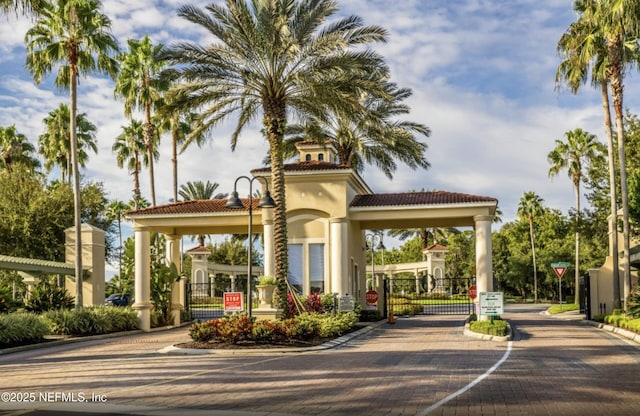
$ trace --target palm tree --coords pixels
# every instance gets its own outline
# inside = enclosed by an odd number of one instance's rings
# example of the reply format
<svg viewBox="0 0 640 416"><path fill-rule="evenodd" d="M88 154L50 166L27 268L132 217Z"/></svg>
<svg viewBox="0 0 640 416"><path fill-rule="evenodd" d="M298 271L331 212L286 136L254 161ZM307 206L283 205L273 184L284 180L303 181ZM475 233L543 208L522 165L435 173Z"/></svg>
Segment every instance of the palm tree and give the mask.
<svg viewBox="0 0 640 416"><path fill-rule="evenodd" d="M524 192L523 196L520 200L517 215L522 219L526 219L529 224L531 246L532 250L533 266L534 288L534 303L537 303L537 269L535 251L534 222L535 217L542 214L544 211L542 204L544 200L532 191Z"/></svg>
<svg viewBox="0 0 640 416"><path fill-rule="evenodd" d="M579 223L580 215L580 185L583 175L583 168L595 160L603 157L604 149L604 145L597 140L596 136L585 131L577 127L576 129L565 133L566 141L556 140L556 146L548 155L548 160L551 165L548 173L550 177L556 176L561 170L566 169L571 180L574 186L576 206L575 221L575 302L578 303L581 298L580 286L579 281L580 277L579 264L579 245L580 227Z"/></svg>
<svg viewBox="0 0 640 416"><path fill-rule="evenodd" d="M201 181L189 182L180 186L179 196L183 198L183 200L205 200L214 198L224 198L224 196L220 194L214 196L214 192L220 185L216 182L212 183L208 180L205 182ZM198 235L198 240L199 246L204 246L204 242L206 237L205 235Z"/></svg>
<svg viewBox="0 0 640 416"><path fill-rule="evenodd" d="M42 7L46 0L0 0L0 11L6 14L12 12L26 14L32 13L37 14Z"/></svg>
<svg viewBox="0 0 640 416"><path fill-rule="evenodd" d="M606 75L610 86L616 122L616 129L617 137L623 223L624 281L624 296L625 306L631 287L630 256L630 232L628 198L624 132L623 92L624 86L624 74L626 67L637 63L638 37L640 33L640 0L581 0L576 2L575 10L582 13L580 19L584 19L592 30L592 34L603 37L606 45Z"/></svg>
<svg viewBox="0 0 640 416"><path fill-rule="evenodd" d="M178 146L184 143L187 137L191 132L191 123L195 114L188 112L174 111L166 116L163 114L167 106L163 105L161 117L158 117L157 126L160 132L170 131L172 143L172 157L173 187L173 201L178 202ZM195 141L200 147L202 144L202 140L197 138ZM185 146L180 151L181 154L185 149Z"/></svg>
<svg viewBox="0 0 640 416"><path fill-rule="evenodd" d="M27 45L27 58L26 65L38 85L56 64L59 68L55 83L60 88L68 88L70 92L71 163L74 179L74 199L75 253L82 253L81 235L80 177L78 169L76 126L77 102L77 81L80 74L96 71L103 72L114 78L117 72L117 63L110 55L118 51L117 41L109 32L111 23L108 17L101 13L99 0L56 0L46 3L41 9L34 26L28 30L25 37ZM82 308L82 263L81 256L77 254L75 265L76 293L76 308Z"/></svg>
<svg viewBox="0 0 640 416"><path fill-rule="evenodd" d="M10 171L13 164L21 163L33 169L40 167L40 162L35 158L32 155L35 150L34 146L30 143L25 135L17 132L15 125L7 127L0 126L0 167Z"/></svg>
<svg viewBox="0 0 640 416"><path fill-rule="evenodd" d="M152 111L160 103L162 91L166 86L161 76L164 64L158 57L163 48L162 44L154 46L147 34L142 40L128 39L129 51L120 55L121 70L116 82L115 91L115 96L124 98L124 114L130 118L134 109L142 110L144 114L144 123L143 127L145 147L147 154L150 181L151 205L156 206L154 167L154 155L158 146L156 127L153 122Z"/></svg>
<svg viewBox="0 0 640 416"><path fill-rule="evenodd" d="M617 216L618 218L615 155L608 86L608 79L606 71L608 60L606 40L597 29L597 25L587 19L580 19L570 25L558 42L558 51L563 59L556 72L556 83L565 83L575 95L582 84L587 83L590 69L592 86L600 88L604 116L605 132L607 140L607 152L609 176L610 202L610 215L611 221L610 228L612 235L609 254L612 260L614 305L619 305L620 299L618 248L618 235Z"/></svg>
<svg viewBox="0 0 640 416"><path fill-rule="evenodd" d="M172 106L200 111L187 142L206 133L233 113L238 113L236 128L231 137L233 150L244 127L261 114L263 129L269 145L272 187L275 202L274 221L275 274L284 283L288 274L288 262L284 164L282 144L289 117L326 119L326 110L331 107L346 112L363 112L362 106L355 97L380 86L379 79L371 79L372 68L377 68L382 75L387 72L382 57L365 47L372 42L385 40L387 32L378 26L364 26L359 17L353 16L332 21L330 25L323 26L338 10L333 0L272 0L258 1L226 0L224 4L210 3L204 10L194 6L184 6L179 9L179 15L207 30L214 40L209 46L201 46L192 42L181 42L168 49L166 55L179 73L179 82L170 91Z"/></svg>
<svg viewBox="0 0 640 416"><path fill-rule="evenodd" d="M325 121L311 120L303 125L293 125L288 128L288 137L284 144L285 148L284 152L285 158L292 157L298 153L295 144L300 141L309 140L310 137L322 142L329 141L336 147L338 161L362 173L365 163L378 166L390 179L397 168L395 160L399 160L413 169L420 168L427 169L431 166L424 156L427 146L416 138L416 134L428 137L431 130L423 124L396 120L395 116L409 113L409 107L401 102L412 95L411 89L399 88L394 83L384 83L386 95L381 97L370 94L364 95L360 102L366 110L365 114L338 111Z"/></svg>
<svg viewBox="0 0 640 416"><path fill-rule="evenodd" d="M121 226L124 218L124 212L130 209L129 205L121 201L117 200L113 200L107 207L106 212L107 219L111 221L117 221L118 227L119 244L118 251L119 273L119 277L122 277L123 273L122 264L122 253L123 247L122 234L122 230ZM122 283L122 279L119 279L119 289L120 293L123 293Z"/></svg>
<svg viewBox="0 0 640 416"><path fill-rule="evenodd" d="M53 167L57 165L61 170L61 175L63 182L71 183L71 159L70 155L71 151L71 136L69 128L70 122L70 111L68 106L63 103L55 110L51 111L44 121L46 128L44 133L39 137L38 146L39 153L44 156L44 167L47 172L51 171ZM85 113L76 114L77 142L77 157L79 166L85 169L88 158L87 148L97 154L98 149L96 142L96 126L88 120Z"/></svg>
<svg viewBox="0 0 640 416"><path fill-rule="evenodd" d="M139 174L140 174L141 164L140 158L147 159L146 155L142 124L139 120L131 120L130 125L126 126L121 126L122 132L116 139L112 147L112 151L116 154L116 162L121 169L126 164L129 171L132 173L134 182L133 197L133 203L132 207L137 210L140 207L138 202L141 198Z"/></svg>

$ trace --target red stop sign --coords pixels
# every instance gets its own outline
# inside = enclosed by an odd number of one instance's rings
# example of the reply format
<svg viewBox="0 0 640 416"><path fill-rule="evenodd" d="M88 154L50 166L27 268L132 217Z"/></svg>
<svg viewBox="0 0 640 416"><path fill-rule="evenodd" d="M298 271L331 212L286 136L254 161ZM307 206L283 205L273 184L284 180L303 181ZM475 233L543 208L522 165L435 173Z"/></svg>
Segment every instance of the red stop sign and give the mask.
<svg viewBox="0 0 640 416"><path fill-rule="evenodd" d="M378 295L377 291L373 290L370 290L366 292L365 297L367 304L372 305L377 303L378 299Z"/></svg>
<svg viewBox="0 0 640 416"><path fill-rule="evenodd" d="M476 299L477 295L477 289L476 285L472 285L469 289L468 292L468 296L472 299Z"/></svg>

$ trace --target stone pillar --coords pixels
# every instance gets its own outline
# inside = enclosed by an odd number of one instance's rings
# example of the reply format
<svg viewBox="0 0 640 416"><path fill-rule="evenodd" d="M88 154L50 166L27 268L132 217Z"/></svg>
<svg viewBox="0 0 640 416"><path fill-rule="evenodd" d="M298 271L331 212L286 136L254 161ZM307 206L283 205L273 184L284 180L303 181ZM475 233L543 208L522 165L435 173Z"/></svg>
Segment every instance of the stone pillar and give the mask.
<svg viewBox="0 0 640 416"><path fill-rule="evenodd" d="M135 303L132 305L133 309L137 310L139 322L139 328L146 332L150 332L151 317L150 284L151 273L150 256L150 232L141 227L134 227L135 255Z"/></svg>
<svg viewBox="0 0 640 416"><path fill-rule="evenodd" d="M180 248L181 236L177 235L165 235L165 251L167 264L174 264L179 274L182 272L181 265L181 253ZM180 322L181 310L185 308L183 304L184 296L184 280L182 278L173 284L171 295L171 312L174 325L179 326Z"/></svg>
<svg viewBox="0 0 640 416"><path fill-rule="evenodd" d="M83 279L83 290L82 294L83 306L102 305L105 299L105 231L88 224L81 224L81 231L83 275L87 276ZM75 226L65 230L65 262L75 264L76 255L75 250ZM75 281L67 277L65 283L66 288L75 287ZM76 296L76 290L67 290L75 298Z"/></svg>
<svg viewBox="0 0 640 416"><path fill-rule="evenodd" d="M475 227L476 264L476 283L478 293L483 292L488 292L493 291L492 256L492 242L491 227L494 216L486 215L474 216Z"/></svg>
<svg viewBox="0 0 640 416"><path fill-rule="evenodd" d="M332 218L330 221L330 232L331 274L330 278L331 282L330 289L330 293L337 293L344 296L348 287L347 279L349 275L347 255L348 251L348 245L347 224L345 218ZM364 299L359 300L364 302Z"/></svg>
<svg viewBox="0 0 640 416"><path fill-rule="evenodd" d="M274 250L274 233L273 208L262 208L262 214L264 250L264 260L263 258L264 267L263 274L266 276L275 276L275 263L274 259L275 255Z"/></svg>

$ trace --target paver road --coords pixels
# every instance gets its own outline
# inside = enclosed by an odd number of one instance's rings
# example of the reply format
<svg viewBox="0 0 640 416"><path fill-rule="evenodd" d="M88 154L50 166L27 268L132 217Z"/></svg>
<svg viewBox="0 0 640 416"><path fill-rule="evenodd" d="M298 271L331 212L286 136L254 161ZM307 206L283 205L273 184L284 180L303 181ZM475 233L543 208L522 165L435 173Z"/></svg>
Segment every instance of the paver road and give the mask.
<svg viewBox="0 0 640 416"><path fill-rule="evenodd" d="M638 346L575 320L564 320L540 315L543 306L508 307L505 315L517 330L512 343L479 340L462 335L463 316L424 316L398 320L395 325L382 324L366 334L336 348L313 352L285 354L271 352L260 355L170 355L157 352L168 345L188 340L186 329L83 342L0 356L0 391L22 401L0 403L0 414L38 415L69 412L163 415L428 415L640 415L640 350Z"/></svg>

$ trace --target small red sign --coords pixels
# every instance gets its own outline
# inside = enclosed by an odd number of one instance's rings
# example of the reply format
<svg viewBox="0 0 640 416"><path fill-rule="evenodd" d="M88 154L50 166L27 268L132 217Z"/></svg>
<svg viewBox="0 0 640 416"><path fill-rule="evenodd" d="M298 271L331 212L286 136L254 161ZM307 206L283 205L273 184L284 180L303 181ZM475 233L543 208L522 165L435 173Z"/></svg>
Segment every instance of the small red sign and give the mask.
<svg viewBox="0 0 640 416"><path fill-rule="evenodd" d="M243 303L243 292L224 292L223 297L223 302L224 312L241 312L244 310Z"/></svg>
<svg viewBox="0 0 640 416"><path fill-rule="evenodd" d="M468 296L472 299L476 299L477 297L477 289L476 285L471 285L473 286L469 287L468 294Z"/></svg>
<svg viewBox="0 0 640 416"><path fill-rule="evenodd" d="M559 279L563 279L562 278L567 269L567 267L553 267L554 272L555 272Z"/></svg>
<svg viewBox="0 0 640 416"><path fill-rule="evenodd" d="M374 305L377 303L378 299L378 295L377 291L373 290L366 291L365 298L368 305Z"/></svg>

